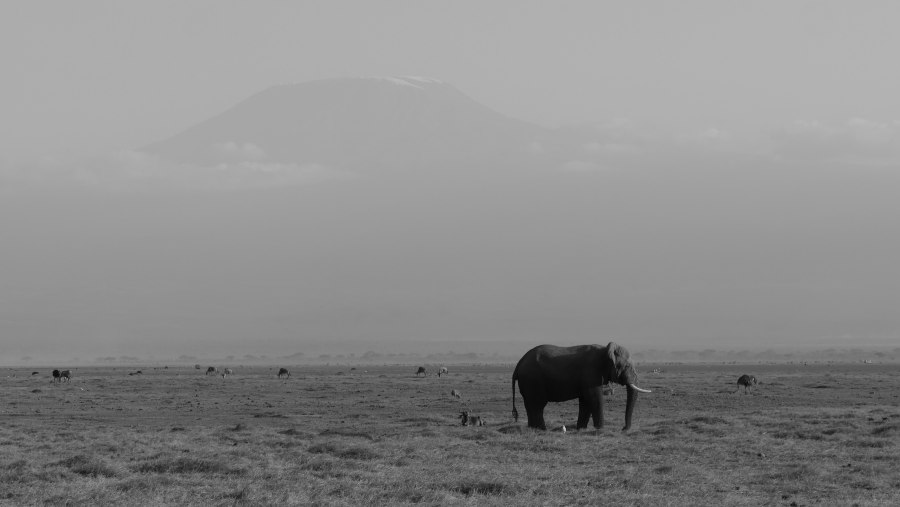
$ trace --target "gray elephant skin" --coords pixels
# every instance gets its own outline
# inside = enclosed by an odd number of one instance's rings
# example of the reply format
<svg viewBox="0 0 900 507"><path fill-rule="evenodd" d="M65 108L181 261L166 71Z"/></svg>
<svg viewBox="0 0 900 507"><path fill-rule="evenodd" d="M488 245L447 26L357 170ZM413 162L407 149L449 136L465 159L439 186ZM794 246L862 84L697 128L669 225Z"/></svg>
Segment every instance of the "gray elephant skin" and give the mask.
<svg viewBox="0 0 900 507"><path fill-rule="evenodd" d="M527 414L529 428L546 429L543 414L547 402L560 402L579 399L579 413L576 428L583 429L587 427L588 420L592 418L595 428L603 428L603 397L601 386L613 382L626 386L627 396L624 431L630 429L638 392L651 392L636 386L637 376L626 349L611 341L607 346L593 345L581 345L569 347L550 345L540 345L528 351L518 362L512 377L513 417L518 421L518 413L515 406L515 390L517 381Z"/></svg>

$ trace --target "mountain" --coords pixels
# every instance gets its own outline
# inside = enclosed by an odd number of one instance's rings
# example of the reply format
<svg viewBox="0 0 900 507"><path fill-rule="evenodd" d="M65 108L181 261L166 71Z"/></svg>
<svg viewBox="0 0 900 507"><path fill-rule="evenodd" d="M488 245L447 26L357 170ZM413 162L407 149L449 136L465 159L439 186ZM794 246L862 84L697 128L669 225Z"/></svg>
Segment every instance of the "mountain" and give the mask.
<svg viewBox="0 0 900 507"><path fill-rule="evenodd" d="M248 98L226 111L169 138L147 146L142 150L174 161L207 165L245 161L273 163L314 164L347 169L377 169L437 167L445 168L526 163L540 157L541 148L553 135L551 130L502 115L475 101L448 84L434 79L415 77L390 77L386 78L341 78L274 86Z"/></svg>

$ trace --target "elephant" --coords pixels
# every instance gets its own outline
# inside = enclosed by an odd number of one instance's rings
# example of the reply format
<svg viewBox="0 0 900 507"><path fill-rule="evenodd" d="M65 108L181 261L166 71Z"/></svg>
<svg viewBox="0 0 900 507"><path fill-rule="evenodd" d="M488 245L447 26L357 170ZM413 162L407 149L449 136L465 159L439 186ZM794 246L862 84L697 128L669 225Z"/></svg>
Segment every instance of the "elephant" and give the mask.
<svg viewBox="0 0 900 507"><path fill-rule="evenodd" d="M601 386L614 382L627 387L627 395L624 431L629 430L632 422L632 416L638 392L648 393L652 391L636 387L637 376L626 349L611 341L605 348L599 345L581 345L569 347L550 345L540 345L530 350L519 360L512 377L513 417L517 421L519 416L515 406L515 390L517 380L526 410L529 427L546 430L543 414L547 402L561 402L577 398L579 402L579 412L576 429L586 429L589 418L593 418L595 429L603 428L603 395Z"/></svg>

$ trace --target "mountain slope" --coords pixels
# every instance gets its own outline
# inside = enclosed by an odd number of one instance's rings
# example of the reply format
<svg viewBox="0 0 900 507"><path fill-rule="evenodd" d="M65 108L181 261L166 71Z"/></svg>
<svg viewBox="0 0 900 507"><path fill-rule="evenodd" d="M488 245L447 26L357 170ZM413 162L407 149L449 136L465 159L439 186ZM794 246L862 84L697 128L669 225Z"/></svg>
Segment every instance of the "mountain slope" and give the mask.
<svg viewBox="0 0 900 507"><path fill-rule="evenodd" d="M297 84L275 86L254 95L221 114L172 137L148 146L143 150L179 162L211 164L245 161L310 164L359 169L435 166L447 167L480 166L522 162L534 157L534 148L551 135L548 129L506 117L476 102L449 85L433 79L404 77L400 78L354 78L321 80Z"/></svg>

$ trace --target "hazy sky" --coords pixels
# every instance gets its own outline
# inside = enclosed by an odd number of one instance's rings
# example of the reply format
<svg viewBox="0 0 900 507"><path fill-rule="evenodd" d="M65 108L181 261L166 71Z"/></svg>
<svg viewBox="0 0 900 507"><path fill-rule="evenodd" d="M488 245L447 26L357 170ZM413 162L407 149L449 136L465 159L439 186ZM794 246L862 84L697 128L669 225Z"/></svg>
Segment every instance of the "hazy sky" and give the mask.
<svg viewBox="0 0 900 507"><path fill-rule="evenodd" d="M206 354L210 344L227 345L229 353L293 354L315 340L520 340L523 344L621 341L631 347L765 347L781 345L894 345L900 329L896 308L900 297L900 65L900 3L829 1L359 1L33 1L0 3L0 341L0 363L31 357L69 358L75 342L81 356ZM214 139L217 147L246 158L223 166L168 165L132 150L179 133L274 85L341 77L402 75L436 77L499 113L549 127L597 123L552 133L567 158L530 173L357 174L309 161L270 160L253 139ZM484 125L509 126L471 104L451 110ZM442 84L434 87L444 104L469 104ZM378 144L366 153L378 153L380 141L344 137L334 146ZM539 161L544 147L521 144ZM368 125L355 110L343 122ZM410 143L394 130L384 138ZM264 121L270 132L290 130Z"/></svg>
<svg viewBox="0 0 900 507"><path fill-rule="evenodd" d="M793 121L842 122L855 118L885 123L900 119L900 68L894 63L900 42L900 6L895 2L792 1L724 2L719 0L667 2L545 1L300 1L174 1L132 2L83 0L78 2L37 0L0 5L0 55L4 77L0 82L0 134L5 158L16 160L42 155L64 156L138 147L167 136L212 115L273 84L333 77L381 75L425 75L452 83L472 97L508 115L550 126L618 118L648 122L675 130L769 128Z"/></svg>

